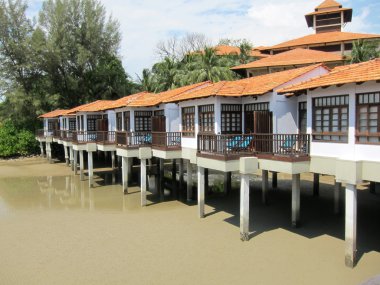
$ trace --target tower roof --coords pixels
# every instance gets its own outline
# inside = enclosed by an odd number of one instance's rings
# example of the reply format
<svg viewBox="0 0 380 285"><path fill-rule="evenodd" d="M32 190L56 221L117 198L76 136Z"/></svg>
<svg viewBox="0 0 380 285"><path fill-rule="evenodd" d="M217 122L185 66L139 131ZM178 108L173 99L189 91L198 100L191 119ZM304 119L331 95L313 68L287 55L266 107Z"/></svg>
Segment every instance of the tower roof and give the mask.
<svg viewBox="0 0 380 285"><path fill-rule="evenodd" d="M336 1L332 0L325 0L325 1L320 4L320 5L315 8L315 11L318 11L322 9L331 9L342 8L342 5Z"/></svg>

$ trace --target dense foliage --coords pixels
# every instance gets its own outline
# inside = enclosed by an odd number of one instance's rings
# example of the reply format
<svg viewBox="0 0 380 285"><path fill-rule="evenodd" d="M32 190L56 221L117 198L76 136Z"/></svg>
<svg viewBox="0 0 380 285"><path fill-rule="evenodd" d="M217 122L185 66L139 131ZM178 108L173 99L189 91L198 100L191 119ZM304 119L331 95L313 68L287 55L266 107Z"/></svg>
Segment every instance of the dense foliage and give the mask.
<svg viewBox="0 0 380 285"><path fill-rule="evenodd" d="M21 156L38 153L38 143L35 139L34 135L31 131L25 130L18 130L15 126L10 120L7 120L0 124L0 157L12 157L21 155Z"/></svg>
<svg viewBox="0 0 380 285"><path fill-rule="evenodd" d="M380 51L378 50L379 44L379 42L375 41L358 40L353 43L353 47L351 55L351 63L358 63L367 61L380 57Z"/></svg>

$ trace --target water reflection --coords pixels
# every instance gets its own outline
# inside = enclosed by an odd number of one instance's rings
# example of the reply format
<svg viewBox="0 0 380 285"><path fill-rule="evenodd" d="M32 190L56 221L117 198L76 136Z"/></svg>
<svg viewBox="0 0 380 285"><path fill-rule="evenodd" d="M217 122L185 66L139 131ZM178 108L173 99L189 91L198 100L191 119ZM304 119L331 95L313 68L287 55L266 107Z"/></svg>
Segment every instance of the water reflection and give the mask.
<svg viewBox="0 0 380 285"><path fill-rule="evenodd" d="M99 211L122 211L139 208L139 195L123 195L120 183L110 184L117 181L117 175L114 172L110 173L102 173L100 177L95 177L98 187L93 188L89 188L88 181L80 181L79 176L54 176L38 177L8 178L0 179L0 214L3 215L16 210L24 210L37 209L44 210L48 209L55 210L76 210ZM133 193L140 190L137 188L130 188Z"/></svg>

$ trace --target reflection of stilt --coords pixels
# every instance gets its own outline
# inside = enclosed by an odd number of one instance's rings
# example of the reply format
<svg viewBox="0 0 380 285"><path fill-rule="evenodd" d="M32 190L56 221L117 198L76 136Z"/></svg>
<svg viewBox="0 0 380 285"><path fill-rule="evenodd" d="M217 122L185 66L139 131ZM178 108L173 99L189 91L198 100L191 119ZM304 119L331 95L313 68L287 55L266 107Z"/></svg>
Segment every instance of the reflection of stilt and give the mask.
<svg viewBox="0 0 380 285"><path fill-rule="evenodd" d="M249 238L249 175L247 174L241 174L241 178L240 197L240 237L242 241L247 241Z"/></svg>
<svg viewBox="0 0 380 285"><path fill-rule="evenodd" d="M77 169L78 155L78 151L74 150L73 149L74 155L74 175L77 175Z"/></svg>
<svg viewBox="0 0 380 285"><path fill-rule="evenodd" d="M205 168L198 166L198 208L198 214L199 218L203 218L204 216L204 206L205 188Z"/></svg>
<svg viewBox="0 0 380 285"><path fill-rule="evenodd" d="M292 226L296 228L299 224L300 216L300 174L293 174L292 177Z"/></svg>
<svg viewBox="0 0 380 285"><path fill-rule="evenodd" d="M84 179L84 163L83 150L81 150L79 151L80 165L80 180L83 181Z"/></svg>
<svg viewBox="0 0 380 285"><path fill-rule="evenodd" d="M147 201L146 200L146 194L147 182L146 184L147 176L147 166L146 159L141 159L141 206L146 206Z"/></svg>
<svg viewBox="0 0 380 285"><path fill-rule="evenodd" d="M95 209L94 194L94 189L90 188L89 189L89 210L92 211Z"/></svg>

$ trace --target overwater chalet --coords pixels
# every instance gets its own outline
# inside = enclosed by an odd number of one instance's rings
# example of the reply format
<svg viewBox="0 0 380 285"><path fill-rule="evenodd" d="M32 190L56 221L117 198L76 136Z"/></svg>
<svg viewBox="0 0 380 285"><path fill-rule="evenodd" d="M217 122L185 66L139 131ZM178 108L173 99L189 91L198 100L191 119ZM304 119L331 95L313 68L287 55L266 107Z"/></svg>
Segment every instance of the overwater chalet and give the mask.
<svg viewBox="0 0 380 285"><path fill-rule="evenodd" d="M326 74L302 83L280 89L279 93L284 94L290 98L297 99L299 106L304 105L306 110L306 131L311 136L310 149L310 172L335 176L336 181L335 202L338 206L340 184L344 182L346 189L346 265L353 267L355 262L356 246L356 225L357 185L365 181L373 183L380 183L380 58L367 62L339 67Z"/></svg>
<svg viewBox="0 0 380 285"><path fill-rule="evenodd" d="M37 130L36 137L36 141L37 139L40 143L41 154L44 155L44 149L43 145L45 142L46 148L46 156L51 163L52 159L51 148L51 144L53 141L54 137L60 129L60 123L59 116L67 111L65 110L58 109L44 114L39 116L38 118L43 119L43 129Z"/></svg>
<svg viewBox="0 0 380 285"><path fill-rule="evenodd" d="M164 165L164 160L169 159L173 160L173 166L176 162L175 159L182 159L181 143L180 122L178 105L171 103L163 103L163 101L178 95L202 88L211 84L209 81L195 84L178 88L157 94L145 93L137 94L122 106L117 106L115 110L117 125L116 139L117 147L116 149L117 155L122 157L123 173L122 171L123 183L123 191L127 192L128 170L131 162L131 158L139 158L141 161L141 185L142 195L141 202L143 206L146 205L147 169L147 159L155 158L157 167L155 185L156 191L160 194L160 198L164 199L164 192L163 179Z"/></svg>
<svg viewBox="0 0 380 285"><path fill-rule="evenodd" d="M275 72L287 70L319 63L324 63L324 65L331 68L345 64L345 58L341 55L336 53L326 52L308 49L297 48L292 50L287 51L245 64L233 67L231 70L245 77L251 77Z"/></svg>
<svg viewBox="0 0 380 285"><path fill-rule="evenodd" d="M326 0L315 8L314 12L310 13L305 16L308 27L315 29L315 34L306 35L306 36L284 42L273 46L260 48L260 51L265 54L277 54L289 50L297 48L302 48L330 52L338 52L342 54L350 54L353 46L353 42L357 40L380 40L380 35L374 34L352 33L342 31L343 27L352 20L352 8L345 8L339 3L333 0Z"/></svg>

